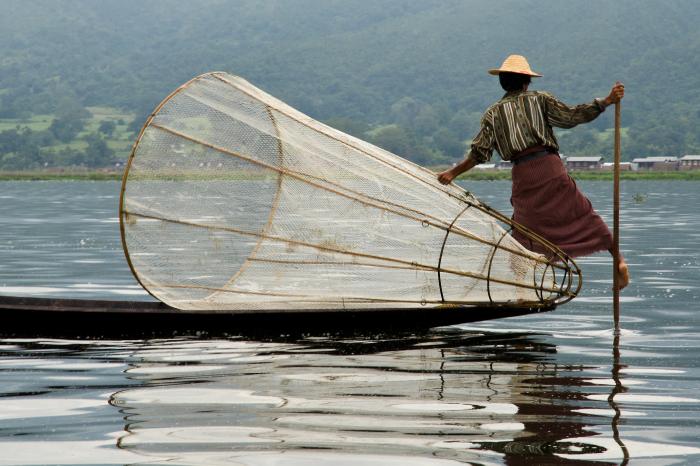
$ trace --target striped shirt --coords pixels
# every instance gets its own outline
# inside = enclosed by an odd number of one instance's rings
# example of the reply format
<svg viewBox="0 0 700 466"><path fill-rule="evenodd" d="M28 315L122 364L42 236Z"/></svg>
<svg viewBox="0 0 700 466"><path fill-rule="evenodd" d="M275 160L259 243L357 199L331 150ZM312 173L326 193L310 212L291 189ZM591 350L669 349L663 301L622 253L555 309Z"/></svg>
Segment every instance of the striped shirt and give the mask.
<svg viewBox="0 0 700 466"><path fill-rule="evenodd" d="M510 160L514 155L534 146L546 146L558 151L559 146L552 127L571 128L579 124L588 122L596 118L606 108L599 98L590 103L569 107L550 94L539 91L513 91L505 94L502 99L487 109L481 121L481 128L472 141L471 148L468 154L479 164L490 160L493 150L497 150L503 160Z"/></svg>

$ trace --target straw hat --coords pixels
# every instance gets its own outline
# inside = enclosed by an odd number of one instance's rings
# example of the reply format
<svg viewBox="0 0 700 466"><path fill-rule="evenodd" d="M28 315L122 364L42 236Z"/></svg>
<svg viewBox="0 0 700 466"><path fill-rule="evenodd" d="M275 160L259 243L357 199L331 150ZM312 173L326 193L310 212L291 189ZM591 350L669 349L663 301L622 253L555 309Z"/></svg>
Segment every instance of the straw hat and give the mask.
<svg viewBox="0 0 700 466"><path fill-rule="evenodd" d="M528 75L534 77L542 77L542 75L534 72L530 69L529 64L525 57L520 55L509 55L499 69L490 69L488 72L493 75L497 75L502 72L507 72Z"/></svg>

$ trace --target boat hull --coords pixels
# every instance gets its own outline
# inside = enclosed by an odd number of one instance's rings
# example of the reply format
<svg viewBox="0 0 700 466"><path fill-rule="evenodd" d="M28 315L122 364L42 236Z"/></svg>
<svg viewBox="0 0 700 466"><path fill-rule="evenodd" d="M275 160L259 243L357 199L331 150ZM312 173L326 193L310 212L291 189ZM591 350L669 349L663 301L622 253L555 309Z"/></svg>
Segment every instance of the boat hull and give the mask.
<svg viewBox="0 0 700 466"><path fill-rule="evenodd" d="M181 334L236 335L287 335L314 332L350 333L358 331L388 332L420 329L551 311L555 308L487 306L431 308L359 309L354 310L324 309L303 310L297 309L223 311L219 310L182 311L156 301L122 301L2 296L0 300L0 336L73 336L96 337L130 336L135 337Z"/></svg>

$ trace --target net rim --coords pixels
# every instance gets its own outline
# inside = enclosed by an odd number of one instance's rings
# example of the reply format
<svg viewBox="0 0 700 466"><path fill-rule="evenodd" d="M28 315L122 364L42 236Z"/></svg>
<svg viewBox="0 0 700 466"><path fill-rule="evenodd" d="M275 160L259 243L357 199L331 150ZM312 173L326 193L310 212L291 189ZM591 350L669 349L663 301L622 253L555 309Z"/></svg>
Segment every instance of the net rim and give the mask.
<svg viewBox="0 0 700 466"><path fill-rule="evenodd" d="M152 293L150 289L144 285L131 260L126 240L125 214L125 193L131 167L137 150L140 144L146 130L151 124L153 120L165 105L178 94L185 90L197 81L217 73L225 73L223 72L208 72L196 76L178 87L168 95L157 105L143 124L133 145L123 173L121 182L118 215L119 220L122 249L131 272L138 283L147 293L155 299L162 302L162 300Z"/></svg>

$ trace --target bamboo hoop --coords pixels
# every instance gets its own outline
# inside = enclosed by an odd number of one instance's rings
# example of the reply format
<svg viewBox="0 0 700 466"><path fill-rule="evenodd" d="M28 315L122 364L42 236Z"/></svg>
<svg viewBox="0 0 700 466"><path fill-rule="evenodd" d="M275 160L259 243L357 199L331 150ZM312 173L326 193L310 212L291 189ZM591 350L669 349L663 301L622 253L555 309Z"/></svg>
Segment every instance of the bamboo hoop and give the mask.
<svg viewBox="0 0 700 466"><path fill-rule="evenodd" d="M452 228L455 223L471 206L467 205L464 209L457 214L446 231L441 247L437 267L437 273L440 295L443 302L445 301L442 283L441 274L441 267L444 251L447 241L449 235L452 230Z"/></svg>
<svg viewBox="0 0 700 466"><path fill-rule="evenodd" d="M169 94L154 110L149 116L140 131L132 147L122 178L119 203L119 215L120 233L122 248L128 265L134 277L141 286L154 298L158 299L142 282L132 263L126 242L125 225L125 213L124 209L125 193L127 181L135 155L144 134L154 118L167 103L174 97L195 82L206 77L206 73L195 77L182 85Z"/></svg>
<svg viewBox="0 0 700 466"><path fill-rule="evenodd" d="M277 172L277 187L266 223L262 229L263 234L269 231L278 208L281 196L283 179L284 174L281 172ZM252 250L237 272L234 274L224 286L228 286L234 283L243 273L249 266L251 261L257 253L263 241L261 236ZM266 111L272 123L277 135L277 150L278 164L280 167L284 166L284 153L279 130L277 123L273 115L272 109L266 104ZM205 298L205 300L211 299L216 293Z"/></svg>

